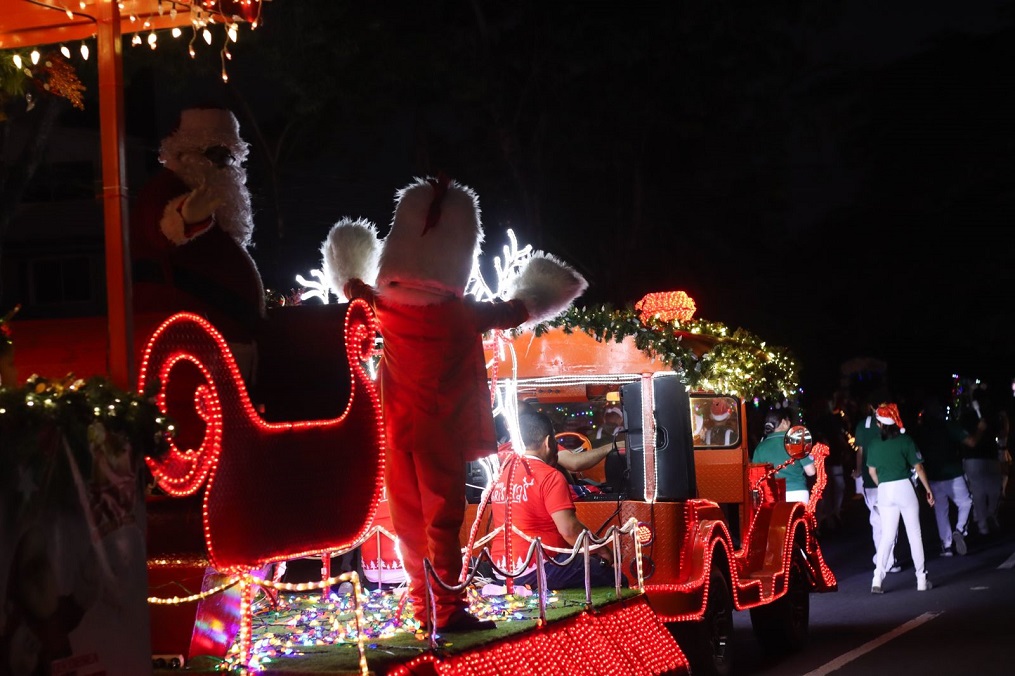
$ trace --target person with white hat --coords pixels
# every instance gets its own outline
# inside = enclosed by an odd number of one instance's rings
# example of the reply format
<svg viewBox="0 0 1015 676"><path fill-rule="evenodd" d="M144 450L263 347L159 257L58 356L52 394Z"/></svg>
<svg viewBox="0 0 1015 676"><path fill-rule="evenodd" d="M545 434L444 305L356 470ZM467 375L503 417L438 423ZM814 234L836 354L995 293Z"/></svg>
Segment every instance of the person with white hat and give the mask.
<svg viewBox="0 0 1015 676"><path fill-rule="evenodd" d="M916 576L918 591L927 591L933 586L927 576L921 530L918 498L911 479L911 472L915 471L926 492L928 504L933 507L935 501L919 450L910 436L906 434L897 405L893 403L886 403L877 407L875 417L880 430L880 438L872 442L867 461L870 474L877 487L882 530L876 558L871 593L882 594L884 577L890 563L901 517L905 525Z"/></svg>
<svg viewBox="0 0 1015 676"><path fill-rule="evenodd" d="M140 191L131 209L130 241L133 287L133 311L139 313L191 311L204 316L227 338L243 374L250 375L256 355L254 341L265 312L265 294L262 279L250 252L254 227L244 165L249 145L239 136L239 123L231 111L213 106L183 109L176 129L161 141L159 160L164 167Z"/></svg>

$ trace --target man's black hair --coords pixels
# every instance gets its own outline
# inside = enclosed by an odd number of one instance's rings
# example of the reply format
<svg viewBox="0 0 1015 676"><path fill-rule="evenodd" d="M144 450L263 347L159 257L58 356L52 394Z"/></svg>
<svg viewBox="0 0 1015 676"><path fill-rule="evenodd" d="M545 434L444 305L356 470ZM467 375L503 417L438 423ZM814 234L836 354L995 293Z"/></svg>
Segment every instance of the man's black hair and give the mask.
<svg viewBox="0 0 1015 676"><path fill-rule="evenodd" d="M531 411L519 413L519 428L522 441L526 448L538 446L547 435L555 438L555 433L553 424L549 417L540 412Z"/></svg>

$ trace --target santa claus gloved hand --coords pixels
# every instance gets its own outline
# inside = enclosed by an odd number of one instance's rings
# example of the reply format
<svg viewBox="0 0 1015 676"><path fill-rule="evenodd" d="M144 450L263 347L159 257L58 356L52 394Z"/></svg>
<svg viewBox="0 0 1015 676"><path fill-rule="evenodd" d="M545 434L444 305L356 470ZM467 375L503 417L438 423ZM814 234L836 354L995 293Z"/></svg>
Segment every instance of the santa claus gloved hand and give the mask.
<svg viewBox="0 0 1015 676"><path fill-rule="evenodd" d="M180 213L186 224L195 224L210 225L210 220L215 211L223 204L223 199L213 193L206 184L201 184L188 195L180 206Z"/></svg>

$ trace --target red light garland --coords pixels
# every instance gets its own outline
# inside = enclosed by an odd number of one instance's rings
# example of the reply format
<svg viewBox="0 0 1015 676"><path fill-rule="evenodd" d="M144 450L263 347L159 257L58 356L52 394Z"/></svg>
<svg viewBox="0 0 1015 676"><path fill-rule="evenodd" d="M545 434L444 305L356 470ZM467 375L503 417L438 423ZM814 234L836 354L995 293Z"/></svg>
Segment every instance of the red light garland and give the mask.
<svg viewBox="0 0 1015 676"><path fill-rule="evenodd" d="M675 320L689 321L696 311L696 306L692 298L682 291L672 291L670 292L656 292L647 294L633 306L640 314L640 319L644 323L653 318L665 322L671 322Z"/></svg>
<svg viewBox="0 0 1015 676"><path fill-rule="evenodd" d="M228 345L214 327L200 316L184 312L169 318L154 332L142 356L138 390L145 391L146 381L156 373L161 386L155 398L161 410L169 410L168 390L177 365L191 364L200 378L192 393L192 410L204 425L204 434L198 449L181 449L170 439L170 451L164 459L145 458L160 487L175 498L192 494L206 483L202 504L204 539L211 565L220 572L240 576L241 614L240 639L241 661L245 664L250 652L252 571L269 563L352 549L365 538L382 493L384 433L378 392L361 363L372 354L376 327L373 312L363 300L350 302L344 318L344 338L351 379L351 390L346 408L337 419L268 423L256 412ZM329 464L320 458L333 457L335 470L351 456L330 455L331 448L356 448L355 456L362 464L359 474L369 488L369 502L361 524L335 519L351 499L329 485L325 496L326 471L305 479L320 488L308 495L304 484L281 481L293 494L273 503L270 514L249 483L248 465L273 464L276 474L292 478L302 460L322 470ZM270 525L283 522L291 526L282 532ZM268 514L267 523L258 524L260 512ZM272 535L257 538L259 527ZM309 519L323 512L328 512L329 518ZM372 427L373 435L362 433Z"/></svg>

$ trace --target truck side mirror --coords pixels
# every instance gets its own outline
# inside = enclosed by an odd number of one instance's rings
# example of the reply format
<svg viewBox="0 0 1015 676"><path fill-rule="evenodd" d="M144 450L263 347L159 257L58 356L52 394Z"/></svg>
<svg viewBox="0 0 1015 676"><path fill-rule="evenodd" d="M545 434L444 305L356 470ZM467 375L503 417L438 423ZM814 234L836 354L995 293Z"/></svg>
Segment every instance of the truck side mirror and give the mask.
<svg viewBox="0 0 1015 676"><path fill-rule="evenodd" d="M787 453L793 460L799 460L809 455L813 445L812 435L806 427L799 425L790 428L786 433L784 440L784 446Z"/></svg>

